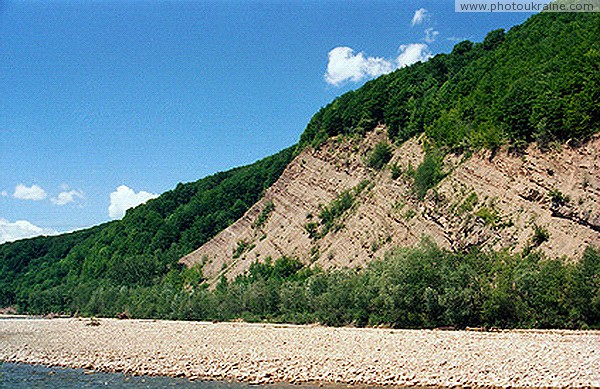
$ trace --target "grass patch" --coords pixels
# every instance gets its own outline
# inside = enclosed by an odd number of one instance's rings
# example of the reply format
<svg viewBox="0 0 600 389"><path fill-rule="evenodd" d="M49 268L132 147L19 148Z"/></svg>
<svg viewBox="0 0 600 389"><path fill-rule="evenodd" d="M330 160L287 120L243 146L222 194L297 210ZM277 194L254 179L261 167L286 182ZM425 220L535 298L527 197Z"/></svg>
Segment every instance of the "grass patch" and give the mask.
<svg viewBox="0 0 600 389"><path fill-rule="evenodd" d="M235 259L240 257L241 255L255 247L255 244L246 241L242 239L237 242L237 244L236 248L233 253L233 258Z"/></svg>
<svg viewBox="0 0 600 389"><path fill-rule="evenodd" d="M269 217L273 211L274 209L274 203L270 200L265 203L265 205L263 209L253 224L254 228L258 228L262 227Z"/></svg>
<svg viewBox="0 0 600 389"><path fill-rule="evenodd" d="M466 212L471 212L477 204L478 202L478 198L475 192L473 192L464 200L458 208L459 215L461 215Z"/></svg>
<svg viewBox="0 0 600 389"><path fill-rule="evenodd" d="M384 141L380 141L375 147L367 159L366 164L369 167L378 170L380 170L388 163L392 156L392 149L390 145Z"/></svg>
<svg viewBox="0 0 600 389"><path fill-rule="evenodd" d="M320 220L319 222L314 221L306 223L304 227L312 239L319 239L331 231L338 231L344 226L338 221L354 204L357 196L368 187L372 187L372 183L368 180L363 180L355 187L349 190L343 191L338 197L333 200L326 206L322 207L318 216Z"/></svg>

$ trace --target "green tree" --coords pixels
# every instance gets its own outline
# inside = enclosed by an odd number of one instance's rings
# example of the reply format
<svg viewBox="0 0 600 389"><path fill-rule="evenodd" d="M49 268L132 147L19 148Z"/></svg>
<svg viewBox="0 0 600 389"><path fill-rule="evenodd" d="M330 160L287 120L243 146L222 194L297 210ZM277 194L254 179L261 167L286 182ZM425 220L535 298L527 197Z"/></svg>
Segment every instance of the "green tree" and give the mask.
<svg viewBox="0 0 600 389"><path fill-rule="evenodd" d="M367 166L368 166L374 169L379 170L391 159L392 155L392 150L390 145L384 141L380 141L375 147L369 156L367 160Z"/></svg>

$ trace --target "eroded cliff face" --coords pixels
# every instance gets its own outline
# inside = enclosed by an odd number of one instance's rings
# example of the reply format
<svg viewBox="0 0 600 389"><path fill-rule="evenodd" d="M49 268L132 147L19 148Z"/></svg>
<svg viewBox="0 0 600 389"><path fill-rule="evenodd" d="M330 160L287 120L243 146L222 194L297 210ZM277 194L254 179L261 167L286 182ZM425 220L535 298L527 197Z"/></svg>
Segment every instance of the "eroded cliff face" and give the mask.
<svg viewBox="0 0 600 389"><path fill-rule="evenodd" d="M475 245L484 249L522 251L526 246L541 250L551 257L562 256L577 259L589 244L600 246L600 135L579 147L564 145L558 150L543 152L533 145L517 156L502 150L494 154L486 150L470 156L452 155L444 159L445 178L420 201L414 193L412 176L406 173L421 164L425 155L422 137L414 138L394 148L393 157L386 167L379 171L366 167L365 160L378 141L387 140L385 127L380 126L362 138L333 138L317 149L307 149L300 153L286 169L280 178L244 216L198 249L179 260L186 265L202 264L204 276L211 282L223 275L232 278L247 270L253 262L287 255L327 268L335 266L361 266L397 246L407 247L416 245L426 236L445 249L462 250ZM345 195L352 200L326 229L320 216L322 209L329 207ZM405 173L393 180L390 167L394 163Z"/></svg>

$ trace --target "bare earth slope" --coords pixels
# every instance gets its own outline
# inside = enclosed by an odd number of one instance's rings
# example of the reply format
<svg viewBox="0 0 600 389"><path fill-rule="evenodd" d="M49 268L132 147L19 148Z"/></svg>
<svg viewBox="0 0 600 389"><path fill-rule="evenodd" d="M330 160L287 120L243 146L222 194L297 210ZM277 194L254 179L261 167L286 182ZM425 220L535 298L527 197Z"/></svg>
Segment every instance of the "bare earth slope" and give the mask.
<svg viewBox="0 0 600 389"><path fill-rule="evenodd" d="M412 192L413 180L408 173L392 180L389 166L396 162L404 172L421 164L424 157L423 138L414 138L395 148L392 159L386 168L378 171L366 167L364 161L376 143L387 139L385 128L381 126L362 138L337 138L329 141L318 149L306 149L292 161L280 178L244 216L198 249L180 260L188 266L202 262L204 276L213 281L224 273L229 279L247 270L252 262L287 255L328 268L334 266L361 266L396 246L407 247L417 245L423 237L428 237L442 247L460 250L475 244L487 249L521 250L527 245L537 247L550 256L579 257L588 244L600 246L600 136L578 147L563 145L560 150L542 152L533 145L520 155L513 155L502 149L494 155L489 151L481 151L470 157L460 155L447 157L444 163L447 176L420 201ZM356 197L352 207L336 220L336 226L321 237L311 237L306 227L310 223L319 223L320 209L339 197L343 191L356 188L367 179L369 183ZM540 244L534 238L535 229L548 232L548 240ZM267 212L270 202L273 206L272 212Z"/></svg>

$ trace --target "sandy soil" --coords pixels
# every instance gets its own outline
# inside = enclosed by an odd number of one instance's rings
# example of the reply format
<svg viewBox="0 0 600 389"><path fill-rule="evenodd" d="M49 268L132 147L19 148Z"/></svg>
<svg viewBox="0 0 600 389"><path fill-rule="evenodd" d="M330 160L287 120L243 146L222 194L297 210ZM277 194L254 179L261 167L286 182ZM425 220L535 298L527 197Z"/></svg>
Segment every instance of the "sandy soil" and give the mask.
<svg viewBox="0 0 600 389"><path fill-rule="evenodd" d="M520 155L512 154L505 148L492 155L491 151L481 150L469 158L452 154L447 156L444 169L448 174L422 201L415 198L413 179L404 175L393 180L390 167L394 162L405 172L420 165L425 155L422 137L413 138L396 147L389 166L379 171L366 168L363 162L377 143L386 139L387 130L381 126L359 138L332 138L317 150L305 149L286 168L282 175L242 217L197 249L179 260L186 265L202 264L202 274L213 287L224 274L229 280L245 272L257 260L290 256L326 269L333 267L362 267L397 247L415 247L421 242L424 234L442 248L461 252L471 247L495 251L505 249L520 254L526 246L530 246L537 227L543 227L548 233L548 240L536 247L551 258L564 256L577 261L588 245L600 246L600 133L580 147L574 148L564 145L558 150L543 152L533 144ZM344 191L353 189L364 180L369 180L374 187L365 188L356 199L353 207L336 220L338 226L319 239L312 239L306 230L306 223L318 221L322 206L329 204ZM257 222L269 201L275 208L258 227ZM552 203L552 192L561 194L570 199L559 206ZM494 221L476 215L482 209L492 212ZM249 249L238 256L239 241L245 241Z"/></svg>
<svg viewBox="0 0 600 389"><path fill-rule="evenodd" d="M295 383L318 382L377 385L503 387L600 387L600 331L524 331L492 332L330 328L315 326L272 325L236 323L217 323L100 319L99 325L93 326L89 319L1 319L0 324L0 361L20 362L140 374L182 376L194 379L230 379L261 383L284 381Z"/></svg>

